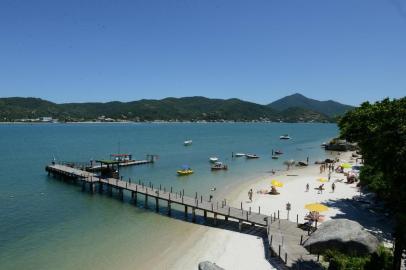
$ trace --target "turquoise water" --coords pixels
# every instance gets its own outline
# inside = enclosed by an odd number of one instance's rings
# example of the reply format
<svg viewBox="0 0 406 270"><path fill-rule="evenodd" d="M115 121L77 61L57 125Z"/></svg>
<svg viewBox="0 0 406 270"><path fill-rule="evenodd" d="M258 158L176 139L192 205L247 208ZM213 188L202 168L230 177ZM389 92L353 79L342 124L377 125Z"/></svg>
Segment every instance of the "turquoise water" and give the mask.
<svg viewBox="0 0 406 270"><path fill-rule="evenodd" d="M305 160L308 155L312 161L324 157L324 152L320 147L321 143L338 134L337 125L329 124L228 124L71 124L27 125L0 125L0 269L71 269L138 269L133 266L136 262L154 260L157 242L161 250L193 231L194 225L181 221L180 212L178 220L166 217L164 208L159 216L150 210L135 207L104 195L83 193L80 188L48 177L43 169L54 157L58 160L73 161L87 161L91 159L108 158L110 153L123 152L132 153L135 158L142 159L148 154L158 154L160 159L154 164L122 168L121 173L124 177L173 188L179 190L184 189L186 194L193 196L196 191L204 195L227 194L234 186L255 175L260 175L282 166L282 162L288 159ZM210 172L209 156L216 156L229 165L229 171ZM183 177L176 176L176 170L183 164L189 164L195 171L194 175ZM231 159L231 152L255 153L262 157L256 160L241 158ZM271 149L281 149L285 153L280 160L271 160ZM288 133L293 139L288 141L279 140L279 135ZM183 141L190 138L194 141L191 147L183 147ZM217 187L217 192L210 193L210 187Z"/></svg>

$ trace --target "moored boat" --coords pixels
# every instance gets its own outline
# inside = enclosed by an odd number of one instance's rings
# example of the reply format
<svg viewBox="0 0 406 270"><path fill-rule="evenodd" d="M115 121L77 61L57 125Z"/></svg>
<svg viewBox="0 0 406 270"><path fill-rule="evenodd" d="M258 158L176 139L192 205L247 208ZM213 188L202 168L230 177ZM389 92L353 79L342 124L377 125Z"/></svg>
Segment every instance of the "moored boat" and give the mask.
<svg viewBox="0 0 406 270"><path fill-rule="evenodd" d="M242 153L237 153L233 155L236 157L242 157L246 156L246 154Z"/></svg>
<svg viewBox="0 0 406 270"><path fill-rule="evenodd" d="M188 140L184 141L184 146L188 146L192 145L192 140Z"/></svg>
<svg viewBox="0 0 406 270"><path fill-rule="evenodd" d="M221 162L216 162L212 165L214 166L211 166L211 170L227 170L228 168L229 167Z"/></svg>
<svg viewBox="0 0 406 270"><path fill-rule="evenodd" d="M177 173L179 176L189 175L194 173L194 171L190 169L184 170L183 168L182 170L178 170Z"/></svg>
<svg viewBox="0 0 406 270"><path fill-rule="evenodd" d="M216 157L209 157L209 161L212 163L214 163L218 161L219 159Z"/></svg>
<svg viewBox="0 0 406 270"><path fill-rule="evenodd" d="M280 150L276 150L274 153L277 155L281 155L284 153Z"/></svg>
<svg viewBox="0 0 406 270"><path fill-rule="evenodd" d="M178 170L177 173L180 176L189 175L194 173L194 172L188 165L184 165L183 164L182 169Z"/></svg>
<svg viewBox="0 0 406 270"><path fill-rule="evenodd" d="M278 159L279 157L275 155L271 157L273 158L271 159Z"/></svg>
<svg viewBox="0 0 406 270"><path fill-rule="evenodd" d="M246 154L246 158L249 159L254 159L259 158L259 156L255 154Z"/></svg>
<svg viewBox="0 0 406 270"><path fill-rule="evenodd" d="M291 137L287 134L283 134L285 135L280 136L280 139L287 140L291 139Z"/></svg>

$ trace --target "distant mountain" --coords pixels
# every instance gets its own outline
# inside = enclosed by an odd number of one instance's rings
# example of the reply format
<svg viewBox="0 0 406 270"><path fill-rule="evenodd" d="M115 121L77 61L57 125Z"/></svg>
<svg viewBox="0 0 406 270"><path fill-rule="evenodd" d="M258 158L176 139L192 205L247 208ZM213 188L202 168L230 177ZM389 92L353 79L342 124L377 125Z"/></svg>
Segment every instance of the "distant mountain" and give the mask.
<svg viewBox="0 0 406 270"><path fill-rule="evenodd" d="M237 99L212 99L201 97L167 98L160 100L143 100L128 102L86 103L70 103L58 104L48 101L36 98L26 98L17 97L13 98L0 98L0 122L11 121L35 121L42 117L52 117L63 121L121 121L125 120L134 121L152 121L156 120L171 121L266 121L303 122L328 122L333 121L328 116L310 109L295 107L280 111L276 111L270 106L258 104Z"/></svg>
<svg viewBox="0 0 406 270"><path fill-rule="evenodd" d="M354 107L347 105L342 104L331 100L325 101L320 101L308 98L298 93L290 95L273 102L268 105L271 108L278 111L282 111L291 108L297 108L306 109L323 114L329 117L333 117L343 115L347 111L353 109Z"/></svg>

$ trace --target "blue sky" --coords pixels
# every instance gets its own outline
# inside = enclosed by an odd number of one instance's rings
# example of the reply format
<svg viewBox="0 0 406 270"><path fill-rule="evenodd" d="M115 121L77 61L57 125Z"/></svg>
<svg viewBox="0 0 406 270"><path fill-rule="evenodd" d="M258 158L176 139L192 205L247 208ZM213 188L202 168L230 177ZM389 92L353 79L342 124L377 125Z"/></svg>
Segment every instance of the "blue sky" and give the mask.
<svg viewBox="0 0 406 270"><path fill-rule="evenodd" d="M402 0L343 0L335 1L319 0L241 1L233 0L171 1L165 0L115 1L1 0L0 5L0 96L34 96L58 102L110 101L114 100L127 101L145 98L157 98L201 95L216 98L228 98L235 97L263 104L292 93L299 92L309 97L322 100L333 99L344 103L356 105L365 100L375 101L384 97L403 97L406 92L406 2Z"/></svg>

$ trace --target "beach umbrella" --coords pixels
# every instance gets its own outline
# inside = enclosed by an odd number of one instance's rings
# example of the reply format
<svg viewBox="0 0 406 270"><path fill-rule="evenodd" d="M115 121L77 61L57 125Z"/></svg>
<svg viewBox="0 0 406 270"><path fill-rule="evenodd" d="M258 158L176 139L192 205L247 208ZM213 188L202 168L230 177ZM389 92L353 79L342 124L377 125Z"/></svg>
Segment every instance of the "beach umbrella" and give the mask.
<svg viewBox="0 0 406 270"><path fill-rule="evenodd" d="M328 179L324 178L318 178L317 181L324 183L324 182L328 182Z"/></svg>
<svg viewBox="0 0 406 270"><path fill-rule="evenodd" d="M309 203L311 204L306 204L304 208L310 211L322 212L327 211L330 209L326 206L322 204L318 203Z"/></svg>
<svg viewBox="0 0 406 270"><path fill-rule="evenodd" d="M273 179L271 182L272 185L276 187L283 187L284 184L281 182L277 180Z"/></svg>
<svg viewBox="0 0 406 270"><path fill-rule="evenodd" d="M342 163L341 166L343 168L352 168L352 165L348 163Z"/></svg>

